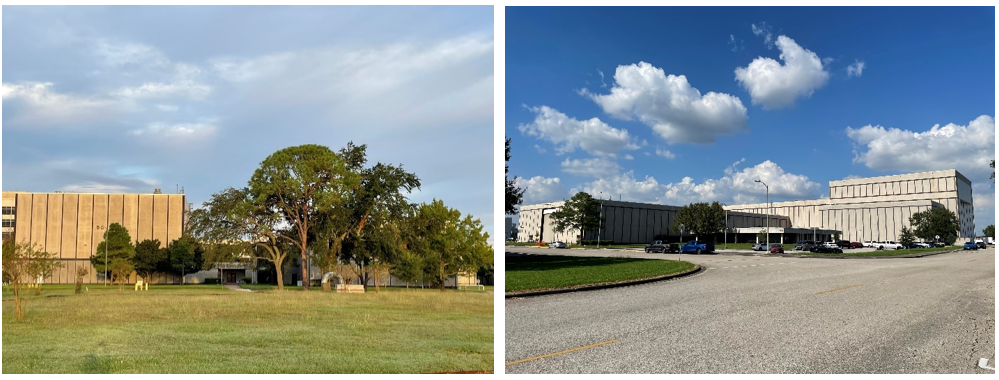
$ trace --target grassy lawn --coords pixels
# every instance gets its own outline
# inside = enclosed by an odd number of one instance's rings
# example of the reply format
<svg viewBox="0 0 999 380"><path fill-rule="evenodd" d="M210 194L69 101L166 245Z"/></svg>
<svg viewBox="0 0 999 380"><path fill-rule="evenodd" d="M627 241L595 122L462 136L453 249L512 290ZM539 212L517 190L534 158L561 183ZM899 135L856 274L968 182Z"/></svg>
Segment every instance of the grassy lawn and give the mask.
<svg viewBox="0 0 999 380"><path fill-rule="evenodd" d="M92 286L84 294L74 295L72 286L44 286L42 296L28 298L26 320L16 323L10 291L4 286L2 373L426 373L468 371L492 371L494 358L493 295L488 292L469 292L405 289L363 294L335 294L316 291L234 292L218 285L200 286L151 286L149 292L117 292L117 288Z"/></svg>
<svg viewBox="0 0 999 380"><path fill-rule="evenodd" d="M950 247L932 248L902 249L900 250L888 250L864 252L852 252L849 250L844 250L844 253L840 254L836 253L814 253L806 251L798 251L788 250L787 253L794 254L816 256L855 256L878 257L885 257L911 255L933 252L949 251L955 249L962 249L962 246L948 246Z"/></svg>
<svg viewBox="0 0 999 380"><path fill-rule="evenodd" d="M630 280L649 278L685 271L694 268L694 264L681 261L643 259L579 257L534 255L506 257L506 292L563 288L583 285L609 283Z"/></svg>

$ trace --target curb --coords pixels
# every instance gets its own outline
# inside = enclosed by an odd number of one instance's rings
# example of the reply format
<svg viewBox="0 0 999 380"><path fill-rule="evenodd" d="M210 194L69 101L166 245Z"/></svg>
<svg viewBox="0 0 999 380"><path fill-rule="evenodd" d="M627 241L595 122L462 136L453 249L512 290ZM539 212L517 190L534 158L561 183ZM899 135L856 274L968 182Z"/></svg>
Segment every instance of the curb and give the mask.
<svg viewBox="0 0 999 380"><path fill-rule="evenodd" d="M673 279L692 275L703 271L704 269L700 266L695 264L695 267L684 272L644 279L601 284L548 290L526 292L514 293L506 293L505 296L507 299L512 298L517 298L566 293L581 291L588 291L636 285L653 282Z"/></svg>
<svg viewBox="0 0 999 380"><path fill-rule="evenodd" d="M804 255L790 255L785 257L824 259L887 259L910 258L918 258L937 255L962 251L962 249L951 250L925 253L921 254L890 256L826 256Z"/></svg>

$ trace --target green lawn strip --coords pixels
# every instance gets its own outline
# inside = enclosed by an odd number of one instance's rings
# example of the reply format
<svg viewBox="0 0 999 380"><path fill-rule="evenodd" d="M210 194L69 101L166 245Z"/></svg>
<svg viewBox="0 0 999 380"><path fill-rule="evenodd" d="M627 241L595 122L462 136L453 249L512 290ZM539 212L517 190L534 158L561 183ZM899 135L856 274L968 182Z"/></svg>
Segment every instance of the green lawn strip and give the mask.
<svg viewBox="0 0 999 380"><path fill-rule="evenodd" d="M807 251L796 251L788 250L787 253L792 254L815 256L823 256L836 257L840 256L863 257L888 257L912 255L940 252L945 252L957 249L963 249L959 246L949 246L951 247L931 248L924 248L874 251L864 252L851 252L848 250L844 250L844 253L815 253Z"/></svg>
<svg viewBox="0 0 999 380"><path fill-rule="evenodd" d="M192 289L163 289L146 292L72 294L30 298L25 322L15 322L12 302L3 302L3 373L414 373L489 370L493 369L493 295L480 292L399 291L361 294L335 294L316 291L250 293L201 289L201 294L191 294Z"/></svg>
<svg viewBox="0 0 999 380"><path fill-rule="evenodd" d="M595 284L600 284L651 278L682 272L694 268L694 264L681 261L621 258L572 257L565 256L529 255L506 257L506 292L534 290L547 290Z"/></svg>

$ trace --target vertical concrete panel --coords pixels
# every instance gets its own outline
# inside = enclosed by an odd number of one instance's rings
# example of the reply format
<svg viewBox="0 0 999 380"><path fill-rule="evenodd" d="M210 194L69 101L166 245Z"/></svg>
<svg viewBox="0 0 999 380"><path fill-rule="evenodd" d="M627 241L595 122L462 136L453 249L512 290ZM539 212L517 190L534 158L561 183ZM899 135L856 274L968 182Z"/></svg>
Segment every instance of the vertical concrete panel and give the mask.
<svg viewBox="0 0 999 380"><path fill-rule="evenodd" d="M138 225L137 230L138 240L142 241L154 238L153 237L153 195L149 194L141 194L137 197L139 198ZM539 219L539 231L543 229L541 223L544 219Z"/></svg>
<svg viewBox="0 0 999 380"><path fill-rule="evenodd" d="M164 245L168 244L169 242L180 238L183 230L183 219L184 195L175 195L169 195L167 238L168 240L163 242ZM593 231L587 231L588 235Z"/></svg>
<svg viewBox="0 0 999 380"><path fill-rule="evenodd" d="M153 195L153 239L158 239L163 245L167 241L168 198L168 195Z"/></svg>
<svg viewBox="0 0 999 380"><path fill-rule="evenodd" d="M77 258L88 258L93 254L95 249L94 238L95 232L93 229L94 224L93 215L93 210L94 196L91 194L80 194L79 198L77 228Z"/></svg>
<svg viewBox="0 0 999 380"><path fill-rule="evenodd" d="M77 230L79 194L64 194L63 198L62 233L61 242L62 246L60 250L63 258L75 259L77 255L76 250L77 246L78 228Z"/></svg>
<svg viewBox="0 0 999 380"><path fill-rule="evenodd" d="M116 223L127 229L123 222L123 194L109 194L109 209L108 213L109 217L108 225ZM135 230L128 230L129 235L131 236L135 234Z"/></svg>
<svg viewBox="0 0 999 380"><path fill-rule="evenodd" d="M623 241L624 237L623 235L623 231L627 222L625 221L624 216L624 210L620 207L615 207L614 210L615 218L615 222L614 226L615 228L614 235L613 239L615 243L619 243Z"/></svg>
<svg viewBox="0 0 999 380"><path fill-rule="evenodd" d="M46 245L45 237L47 230L47 196L44 194L36 194L32 197L31 238L30 243L38 249L46 250L45 243Z"/></svg>
<svg viewBox="0 0 999 380"><path fill-rule="evenodd" d="M96 249L104 240L104 236L109 225L108 220L108 194L94 194L93 224L94 236L93 244L96 254Z"/></svg>
<svg viewBox="0 0 999 380"><path fill-rule="evenodd" d="M122 219L122 224L129 232L134 244L136 244L141 241L138 238L138 194L125 194L123 198L122 205L123 214Z"/></svg>
<svg viewBox="0 0 999 380"><path fill-rule="evenodd" d="M33 209L32 194L28 193L19 193L16 197L16 210L15 233L15 239L18 244L30 244L32 234L31 230L32 226L32 213Z"/></svg>
<svg viewBox="0 0 999 380"><path fill-rule="evenodd" d="M61 258L61 252L62 244L61 240L62 226L62 202L63 194L58 193L48 195L48 203L46 219L45 246L45 250L50 253L54 254L56 258Z"/></svg>

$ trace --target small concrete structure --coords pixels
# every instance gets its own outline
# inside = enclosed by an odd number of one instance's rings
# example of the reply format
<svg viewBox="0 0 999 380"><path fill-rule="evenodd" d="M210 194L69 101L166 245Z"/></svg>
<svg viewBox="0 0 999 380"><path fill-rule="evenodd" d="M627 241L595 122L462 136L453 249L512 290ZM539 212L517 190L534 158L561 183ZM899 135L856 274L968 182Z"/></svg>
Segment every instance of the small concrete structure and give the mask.
<svg viewBox="0 0 999 380"><path fill-rule="evenodd" d="M351 285L337 284L335 290L339 293L365 293L364 285Z"/></svg>

